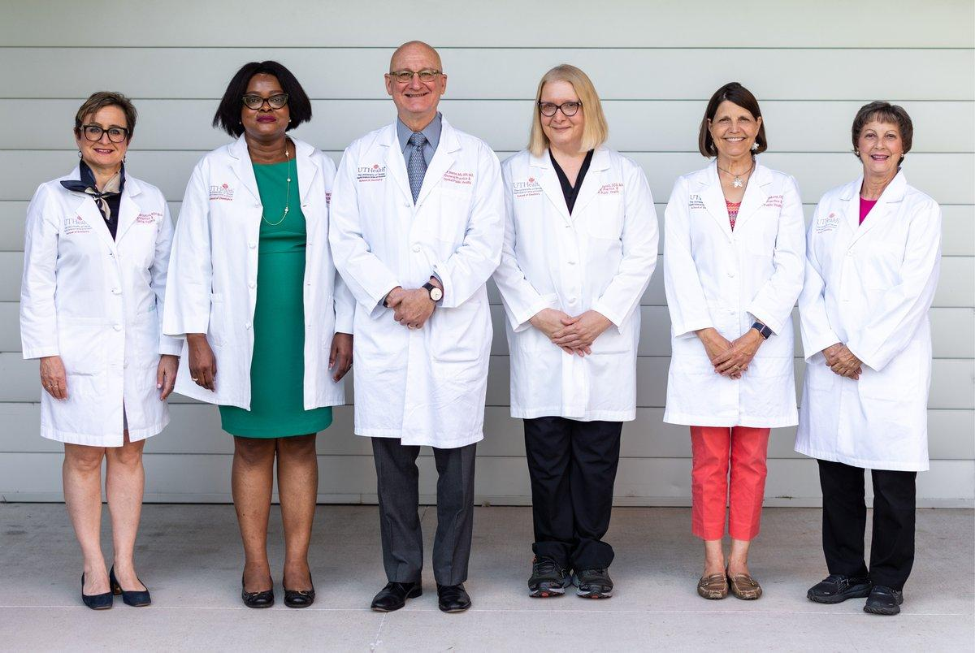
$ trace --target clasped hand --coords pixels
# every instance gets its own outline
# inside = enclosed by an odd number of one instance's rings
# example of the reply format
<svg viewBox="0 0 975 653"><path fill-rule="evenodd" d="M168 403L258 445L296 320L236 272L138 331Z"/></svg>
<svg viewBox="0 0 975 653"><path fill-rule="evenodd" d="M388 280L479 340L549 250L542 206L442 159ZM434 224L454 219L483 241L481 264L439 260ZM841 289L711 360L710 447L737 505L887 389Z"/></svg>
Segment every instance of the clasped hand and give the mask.
<svg viewBox="0 0 975 653"><path fill-rule="evenodd" d="M707 328L696 332L700 338L715 372L733 379L740 379L745 372L765 339L756 329L750 329L734 341L730 341L725 338L714 328Z"/></svg>
<svg viewBox="0 0 975 653"><path fill-rule="evenodd" d="M845 344L837 343L825 348L822 352L826 360L826 364L832 371L838 375L855 380L858 380L862 372L862 363Z"/></svg>
<svg viewBox="0 0 975 653"><path fill-rule="evenodd" d="M573 317L557 309L545 308L530 319L531 325L540 330L554 344L567 353L582 356L591 354L591 347L596 338L613 324L610 320L597 311L589 310L578 316Z"/></svg>
<svg viewBox="0 0 975 653"><path fill-rule="evenodd" d="M399 323L411 329L421 329L437 307L426 289L422 288L410 290L406 290L398 286L387 295L386 304L389 308L394 309L394 320Z"/></svg>

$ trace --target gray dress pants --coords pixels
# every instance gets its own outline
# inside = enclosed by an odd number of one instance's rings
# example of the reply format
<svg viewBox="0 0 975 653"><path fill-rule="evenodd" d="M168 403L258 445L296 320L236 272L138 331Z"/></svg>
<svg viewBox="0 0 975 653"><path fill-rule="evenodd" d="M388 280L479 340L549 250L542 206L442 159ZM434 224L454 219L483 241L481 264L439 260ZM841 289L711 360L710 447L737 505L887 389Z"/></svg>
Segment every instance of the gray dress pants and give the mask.
<svg viewBox="0 0 975 653"><path fill-rule="evenodd" d="M372 441L377 475L380 519L385 573L389 582L420 582L423 560L423 544L418 509L418 469L415 463L421 447L402 445L400 439L375 437ZM433 550L434 578L439 585L458 585L467 579L473 528L474 475L476 443L459 448L449 449L432 448L439 477L437 485L437 513L438 521Z"/></svg>

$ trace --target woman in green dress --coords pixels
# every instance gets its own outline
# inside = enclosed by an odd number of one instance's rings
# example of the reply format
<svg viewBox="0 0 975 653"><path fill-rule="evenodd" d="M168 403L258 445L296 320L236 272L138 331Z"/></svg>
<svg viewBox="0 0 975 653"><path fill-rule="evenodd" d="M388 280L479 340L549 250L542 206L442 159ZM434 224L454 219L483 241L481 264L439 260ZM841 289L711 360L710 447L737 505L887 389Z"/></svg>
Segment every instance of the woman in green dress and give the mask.
<svg viewBox="0 0 975 653"><path fill-rule="evenodd" d="M163 325L167 333L185 335L189 364L177 381L177 392L219 405L223 429L234 436L233 495L245 552L242 599L248 607L270 607L275 600L266 544L275 462L286 547L283 577L286 606L310 606L315 596L307 558L318 487L316 434L332 424L332 406L344 403L343 377L351 367L354 300L335 272L328 246L328 199L335 168L330 159L308 144L287 136L286 132L311 118L311 102L292 73L275 61L245 64L229 83L213 122L239 140L207 154L194 170L180 214L171 262L170 298Z"/></svg>

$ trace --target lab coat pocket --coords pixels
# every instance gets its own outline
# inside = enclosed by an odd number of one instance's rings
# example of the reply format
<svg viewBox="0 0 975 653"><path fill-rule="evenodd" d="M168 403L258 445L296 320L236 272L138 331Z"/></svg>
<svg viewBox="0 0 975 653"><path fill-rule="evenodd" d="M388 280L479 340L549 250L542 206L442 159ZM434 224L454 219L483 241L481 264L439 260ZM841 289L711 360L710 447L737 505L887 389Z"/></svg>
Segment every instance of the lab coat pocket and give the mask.
<svg viewBox="0 0 975 653"><path fill-rule="evenodd" d="M862 365L863 372L857 382L860 397L864 399L898 403L915 399L919 391L919 380L923 372L919 350L916 344L911 344L902 352L896 356L880 371L873 370L866 365Z"/></svg>
<svg viewBox="0 0 975 653"><path fill-rule="evenodd" d="M436 362L451 363L471 363L479 360L490 347L491 333L489 325L485 336L484 322L479 313L487 308L478 302L468 302L455 308L437 308L429 320L431 356Z"/></svg>
<svg viewBox="0 0 975 653"><path fill-rule="evenodd" d="M585 211L584 217L580 216L575 219L586 219L585 231L588 235L595 238L619 241L622 236L622 230L624 219L624 206L622 193L604 193L600 192L593 201L590 210Z"/></svg>
<svg viewBox="0 0 975 653"><path fill-rule="evenodd" d="M902 248L894 244L881 241L876 241L867 243L863 243L855 253L855 260L864 288L875 290L886 290L900 283L900 268L903 262L904 252Z"/></svg>
<svg viewBox="0 0 975 653"><path fill-rule="evenodd" d="M222 346L226 341L226 318L227 308L224 304L223 293L210 293L210 313L209 315L207 339L212 346Z"/></svg>
<svg viewBox="0 0 975 653"><path fill-rule="evenodd" d="M105 373L108 343L104 342L104 332L108 328L106 322L101 318L63 317L59 319L59 346L61 358L68 376L91 376Z"/></svg>

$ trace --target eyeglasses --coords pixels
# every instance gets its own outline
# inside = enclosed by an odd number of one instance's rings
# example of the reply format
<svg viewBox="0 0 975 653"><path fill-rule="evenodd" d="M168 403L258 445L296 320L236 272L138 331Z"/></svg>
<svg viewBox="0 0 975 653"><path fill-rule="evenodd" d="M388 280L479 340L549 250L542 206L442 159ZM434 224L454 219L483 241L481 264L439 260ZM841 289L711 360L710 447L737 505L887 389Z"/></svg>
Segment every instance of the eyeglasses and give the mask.
<svg viewBox="0 0 975 653"><path fill-rule="evenodd" d="M582 107L582 103L578 101L566 102L559 105L549 102L538 102L539 111L544 116L553 118L560 109L565 117L570 117L578 113L579 109Z"/></svg>
<svg viewBox="0 0 975 653"><path fill-rule="evenodd" d="M279 93L266 98L255 94L250 94L242 96L242 101L245 106L252 110L260 110L266 101L271 109L280 109L287 105L289 98L288 93Z"/></svg>
<svg viewBox="0 0 975 653"><path fill-rule="evenodd" d="M115 126L105 129L98 125L94 124L82 125L82 131L86 139L92 142L96 142L101 140L103 133L107 133L110 142L117 143L125 141L128 134L128 130L124 128Z"/></svg>
<svg viewBox="0 0 975 653"><path fill-rule="evenodd" d="M421 82L432 82L443 72L435 69L424 69L419 71L406 70L390 71L387 75L392 79L400 83L410 83L414 75L418 76Z"/></svg>

